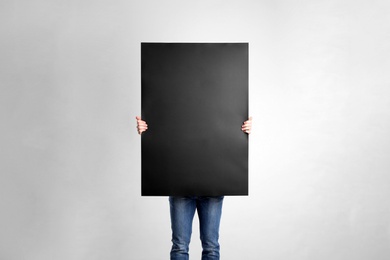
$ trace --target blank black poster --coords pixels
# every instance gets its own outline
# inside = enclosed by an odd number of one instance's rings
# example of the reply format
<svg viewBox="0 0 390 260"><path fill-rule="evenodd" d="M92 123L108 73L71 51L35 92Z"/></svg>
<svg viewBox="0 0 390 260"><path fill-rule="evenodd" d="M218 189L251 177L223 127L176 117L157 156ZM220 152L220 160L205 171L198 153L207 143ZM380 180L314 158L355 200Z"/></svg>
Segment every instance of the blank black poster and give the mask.
<svg viewBox="0 0 390 260"><path fill-rule="evenodd" d="M248 43L141 43L142 119L148 123L148 130L142 134L142 196L149 196L186 195L207 196L232 195L248 195L248 136L241 131L241 126L248 117Z"/></svg>

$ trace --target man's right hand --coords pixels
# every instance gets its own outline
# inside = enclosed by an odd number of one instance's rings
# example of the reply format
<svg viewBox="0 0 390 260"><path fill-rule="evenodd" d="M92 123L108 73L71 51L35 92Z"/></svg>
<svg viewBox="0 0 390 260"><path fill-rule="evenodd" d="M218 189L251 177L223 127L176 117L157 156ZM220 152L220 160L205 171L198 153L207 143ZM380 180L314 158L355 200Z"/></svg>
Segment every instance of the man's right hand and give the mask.
<svg viewBox="0 0 390 260"><path fill-rule="evenodd" d="M142 132L146 131L148 128L148 126L145 121L144 121L140 118L142 117L136 116L137 124L137 130L140 135L142 134Z"/></svg>

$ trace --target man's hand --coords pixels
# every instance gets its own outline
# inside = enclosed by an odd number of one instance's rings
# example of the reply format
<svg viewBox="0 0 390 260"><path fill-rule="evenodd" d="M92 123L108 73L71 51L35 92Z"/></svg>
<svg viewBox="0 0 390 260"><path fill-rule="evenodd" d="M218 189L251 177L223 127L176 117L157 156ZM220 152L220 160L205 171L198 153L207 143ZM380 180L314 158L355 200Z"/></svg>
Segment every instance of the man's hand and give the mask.
<svg viewBox="0 0 390 260"><path fill-rule="evenodd" d="M148 126L145 121L144 121L140 118L142 117L136 116L137 124L137 130L140 135L142 134L142 132L146 131L148 128Z"/></svg>
<svg viewBox="0 0 390 260"><path fill-rule="evenodd" d="M242 127L242 131L245 133L249 134L251 133L252 125L252 117L249 117L248 120L243 123Z"/></svg>

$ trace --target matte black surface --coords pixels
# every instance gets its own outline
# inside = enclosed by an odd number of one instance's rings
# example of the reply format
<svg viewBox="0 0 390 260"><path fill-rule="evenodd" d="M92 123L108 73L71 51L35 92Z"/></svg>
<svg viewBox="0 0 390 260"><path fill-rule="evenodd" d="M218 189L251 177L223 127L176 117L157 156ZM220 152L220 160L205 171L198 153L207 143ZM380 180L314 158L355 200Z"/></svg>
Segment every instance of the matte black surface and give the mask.
<svg viewBox="0 0 390 260"><path fill-rule="evenodd" d="M228 195L248 195L248 136L241 131L241 125L248 117L248 43L141 43L142 94L142 119L146 121L149 129L142 134L142 196L190 195L207 196Z"/></svg>

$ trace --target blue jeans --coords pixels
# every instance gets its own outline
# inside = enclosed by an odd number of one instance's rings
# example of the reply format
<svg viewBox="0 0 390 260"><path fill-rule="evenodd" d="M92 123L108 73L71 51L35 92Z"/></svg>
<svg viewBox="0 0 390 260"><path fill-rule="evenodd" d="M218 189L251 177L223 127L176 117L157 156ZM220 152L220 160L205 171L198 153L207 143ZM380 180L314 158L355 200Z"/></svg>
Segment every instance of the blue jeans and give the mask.
<svg viewBox="0 0 390 260"><path fill-rule="evenodd" d="M216 197L204 197L190 196L186 197L169 197L172 234L172 248L170 254L171 260L189 260L189 247L192 231L192 224L195 211L197 210L199 219L200 231L200 237L202 245L202 260L219 260L220 256L219 252L220 248L218 240L219 238L219 230L223 200L224 196Z"/></svg>

